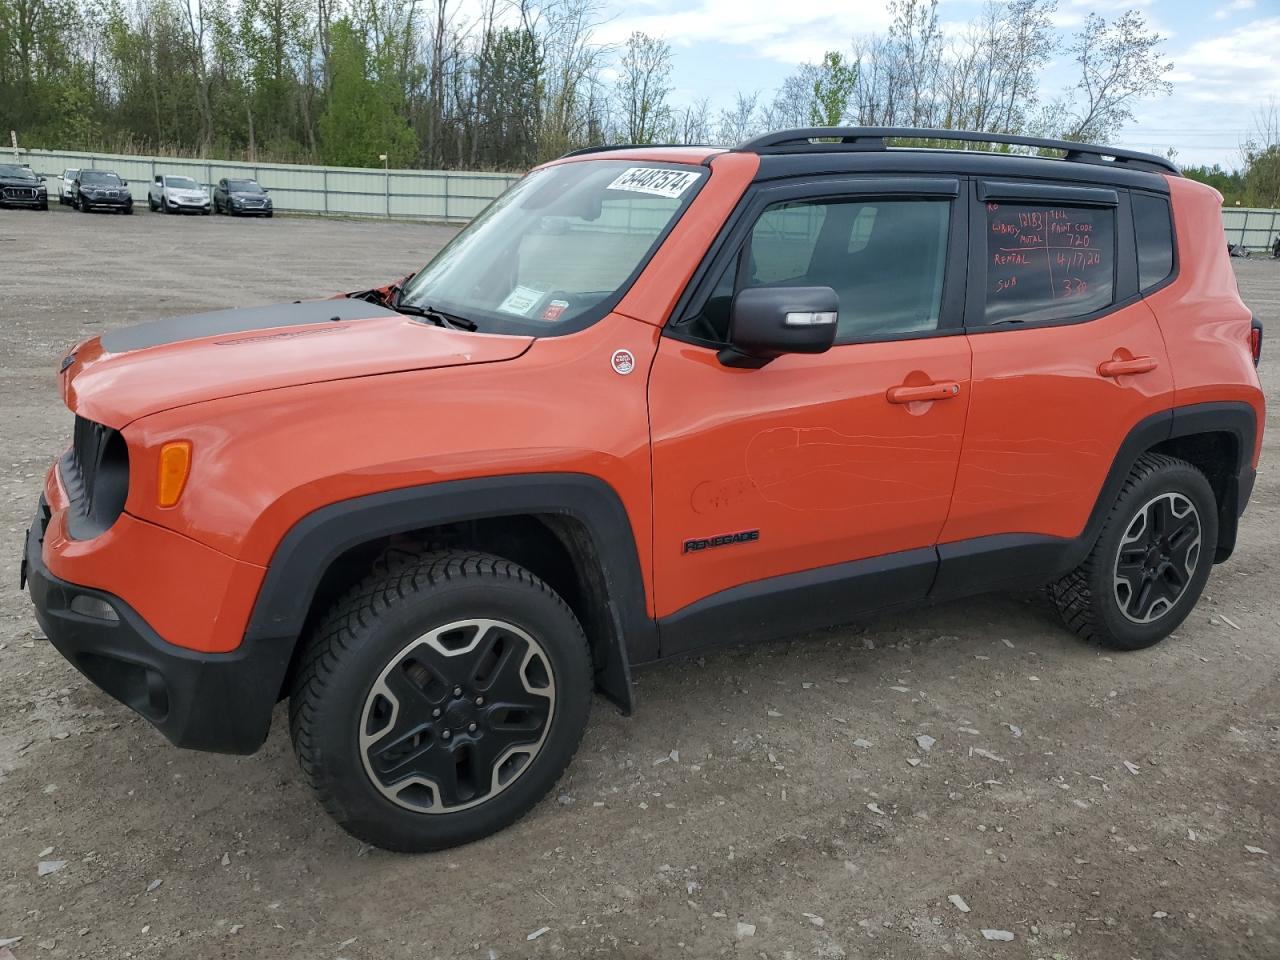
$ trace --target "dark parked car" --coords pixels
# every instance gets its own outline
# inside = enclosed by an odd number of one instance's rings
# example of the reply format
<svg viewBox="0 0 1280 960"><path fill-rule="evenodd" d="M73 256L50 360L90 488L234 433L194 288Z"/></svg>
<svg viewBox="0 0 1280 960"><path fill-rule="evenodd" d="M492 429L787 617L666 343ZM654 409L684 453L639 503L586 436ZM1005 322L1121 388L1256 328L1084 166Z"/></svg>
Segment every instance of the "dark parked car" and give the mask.
<svg viewBox="0 0 1280 960"><path fill-rule="evenodd" d="M80 171L72 187L72 205L81 212L87 213L96 208L101 209L120 210L126 214L133 214L133 200L126 181L122 180L115 172L90 169Z"/></svg>
<svg viewBox="0 0 1280 960"><path fill-rule="evenodd" d="M44 210L48 209L47 189L42 178L33 173L28 167L17 164L0 164L0 207L23 206Z"/></svg>
<svg viewBox="0 0 1280 960"><path fill-rule="evenodd" d="M232 215L252 215L273 217L273 203L267 195L268 191L261 187L254 179L230 179L224 178L219 180L213 195L214 212Z"/></svg>

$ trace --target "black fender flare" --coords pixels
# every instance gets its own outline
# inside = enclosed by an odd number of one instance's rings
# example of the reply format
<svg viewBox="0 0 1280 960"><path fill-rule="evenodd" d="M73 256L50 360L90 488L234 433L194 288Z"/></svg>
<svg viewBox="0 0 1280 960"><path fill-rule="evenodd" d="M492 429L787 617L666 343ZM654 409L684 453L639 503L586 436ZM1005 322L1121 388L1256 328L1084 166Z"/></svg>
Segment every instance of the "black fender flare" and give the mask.
<svg viewBox="0 0 1280 960"><path fill-rule="evenodd" d="M1225 433L1233 438L1237 460L1229 465L1224 500L1219 505L1219 543L1215 563L1228 559L1234 547L1239 517L1247 503L1254 477L1252 458L1257 428L1255 410L1244 401L1220 401L1178 406L1143 419L1129 432L1118 451L1074 552L1072 568L1083 560L1095 543L1107 514L1141 454L1166 441L1209 433Z"/></svg>
<svg viewBox="0 0 1280 960"><path fill-rule="evenodd" d="M379 538L452 523L524 515L551 515L575 519L586 530L599 563L602 592L609 611L610 629L597 656L597 683L602 692L626 712L631 712L630 663L656 659L658 648L656 623L649 617L638 551L627 511L613 488L598 477L575 473L541 473L456 480L396 489L336 502L304 516L293 525L273 553L246 630L245 642L296 642L301 635L317 588L330 565L346 551Z"/></svg>

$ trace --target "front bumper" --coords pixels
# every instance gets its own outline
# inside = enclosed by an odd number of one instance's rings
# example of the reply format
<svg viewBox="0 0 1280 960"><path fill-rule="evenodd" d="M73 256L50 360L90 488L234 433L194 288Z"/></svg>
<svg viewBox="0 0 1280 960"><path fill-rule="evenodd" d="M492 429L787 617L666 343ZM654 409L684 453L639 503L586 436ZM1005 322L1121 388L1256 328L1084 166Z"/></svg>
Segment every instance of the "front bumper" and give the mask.
<svg viewBox="0 0 1280 960"><path fill-rule="evenodd" d="M18 206L37 207L47 204L48 198L47 192L32 192L22 188L0 188L0 205L7 206Z"/></svg>
<svg viewBox="0 0 1280 960"><path fill-rule="evenodd" d="M22 581L29 587L38 623L58 652L101 689L147 719L178 747L237 754L253 753L264 742L291 656L292 644L280 640L246 643L232 653L203 653L168 644L125 601L109 593L65 582L50 573L42 557L44 534L52 515L43 496L27 534L22 565ZM118 615L118 620L101 619L73 609L73 601L82 596L110 604Z"/></svg>
<svg viewBox="0 0 1280 960"><path fill-rule="evenodd" d="M166 201L170 209L183 212L195 212L200 213L209 211L211 207L211 201L194 200L178 198L180 199L169 199Z"/></svg>
<svg viewBox="0 0 1280 960"><path fill-rule="evenodd" d="M81 194L80 202L81 206L93 209L105 208L114 209L124 209L133 206L132 197L89 197Z"/></svg>

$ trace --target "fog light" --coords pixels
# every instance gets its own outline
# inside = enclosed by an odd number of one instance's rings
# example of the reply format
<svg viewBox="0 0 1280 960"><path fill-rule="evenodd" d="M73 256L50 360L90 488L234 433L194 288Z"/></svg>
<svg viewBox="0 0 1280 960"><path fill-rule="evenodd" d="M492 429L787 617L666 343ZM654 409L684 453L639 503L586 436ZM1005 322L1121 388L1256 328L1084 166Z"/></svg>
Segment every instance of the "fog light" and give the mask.
<svg viewBox="0 0 1280 960"><path fill-rule="evenodd" d="M85 594L78 594L71 600L70 609L75 613L91 618L109 621L119 621L119 615L110 603L100 598Z"/></svg>

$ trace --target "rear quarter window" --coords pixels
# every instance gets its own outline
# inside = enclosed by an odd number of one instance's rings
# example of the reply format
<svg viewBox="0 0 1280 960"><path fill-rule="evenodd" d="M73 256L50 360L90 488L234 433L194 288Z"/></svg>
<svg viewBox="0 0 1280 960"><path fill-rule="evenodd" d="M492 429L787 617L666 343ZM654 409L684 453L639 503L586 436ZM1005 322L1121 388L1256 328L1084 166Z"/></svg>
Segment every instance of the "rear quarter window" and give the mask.
<svg viewBox="0 0 1280 960"><path fill-rule="evenodd" d="M1149 194L1131 193L1131 201L1133 213L1140 289L1145 292L1161 283L1172 273L1174 263L1173 232L1170 205L1166 198Z"/></svg>

